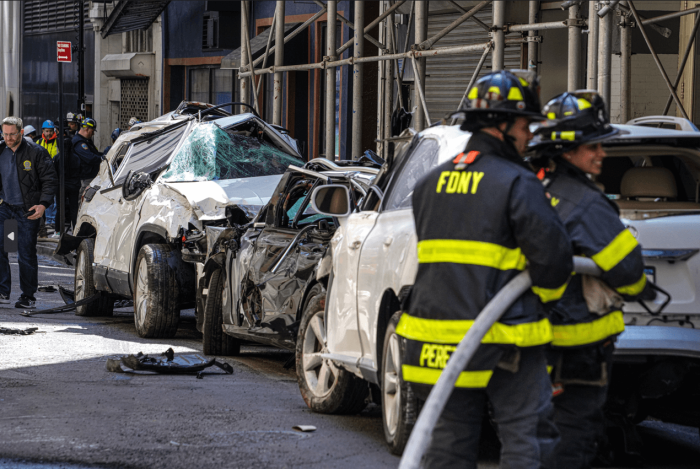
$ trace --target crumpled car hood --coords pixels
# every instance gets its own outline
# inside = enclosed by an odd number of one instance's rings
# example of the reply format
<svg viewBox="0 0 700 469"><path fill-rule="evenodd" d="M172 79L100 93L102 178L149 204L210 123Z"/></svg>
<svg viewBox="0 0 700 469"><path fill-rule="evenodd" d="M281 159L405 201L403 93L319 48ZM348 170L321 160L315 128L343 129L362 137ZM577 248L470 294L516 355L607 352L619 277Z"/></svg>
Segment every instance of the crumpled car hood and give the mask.
<svg viewBox="0 0 700 469"><path fill-rule="evenodd" d="M214 181L188 182L162 182L162 184L183 195L191 205L198 219L203 220L213 220L225 218L225 206L233 204L255 206L263 206L269 201L282 175L275 175Z"/></svg>

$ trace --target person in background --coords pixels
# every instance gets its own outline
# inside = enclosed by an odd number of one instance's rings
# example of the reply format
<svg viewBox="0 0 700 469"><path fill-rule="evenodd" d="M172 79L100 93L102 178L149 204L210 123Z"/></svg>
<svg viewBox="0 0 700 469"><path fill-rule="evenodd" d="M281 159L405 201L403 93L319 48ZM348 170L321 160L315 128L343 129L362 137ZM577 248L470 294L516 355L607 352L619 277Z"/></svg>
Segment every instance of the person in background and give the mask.
<svg viewBox="0 0 700 469"><path fill-rule="evenodd" d="M77 133L79 131L81 120L82 122L82 116L79 114L68 112L66 118L67 127L68 128L64 129L66 136L72 139Z"/></svg>
<svg viewBox="0 0 700 469"><path fill-rule="evenodd" d="M118 138L121 132L121 128L115 128L111 135L112 144L105 148L103 155L106 156Z"/></svg>
<svg viewBox="0 0 700 469"><path fill-rule="evenodd" d="M97 175L101 163L103 159L103 155L95 146L92 139L96 130L96 122L91 118L85 118L82 123L80 131L72 138L72 152L80 159L80 177L81 181L80 196L88 186L92 179Z"/></svg>
<svg viewBox="0 0 700 469"><path fill-rule="evenodd" d="M2 129L5 139L0 145L0 236L5 240L4 221L12 219L17 221L17 229L18 259L21 295L14 307L30 309L35 307L35 293L38 287L38 265L36 252L37 236L39 221L45 210L53 201L53 197L58 186L58 182L51 158L45 149L35 144L28 143L23 137L22 119L15 117L7 117L2 122ZM0 303L10 304L11 271L7 252L0 252Z"/></svg>
<svg viewBox="0 0 700 469"><path fill-rule="evenodd" d="M59 151L58 144L58 136L55 130L54 123L50 120L45 120L42 125L42 136L36 143L46 149L53 160ZM52 225L55 223L56 207L55 197L51 206L46 209L45 215L42 219L38 235L39 238L46 238L48 235L47 225Z"/></svg>
<svg viewBox="0 0 700 469"><path fill-rule="evenodd" d="M24 139L31 143L35 143L37 138L36 131L36 130L32 125L28 125L24 127Z"/></svg>
<svg viewBox="0 0 700 469"><path fill-rule="evenodd" d="M132 117L129 121L128 124L128 128L130 131L132 127L137 124L143 122L136 117Z"/></svg>

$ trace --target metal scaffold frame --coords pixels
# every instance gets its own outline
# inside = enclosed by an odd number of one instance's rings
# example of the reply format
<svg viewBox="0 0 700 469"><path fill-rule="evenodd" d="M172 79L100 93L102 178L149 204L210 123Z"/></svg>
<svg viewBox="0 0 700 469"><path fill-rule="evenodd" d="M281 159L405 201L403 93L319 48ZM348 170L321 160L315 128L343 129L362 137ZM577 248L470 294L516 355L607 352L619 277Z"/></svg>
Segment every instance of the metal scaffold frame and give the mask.
<svg viewBox="0 0 700 469"><path fill-rule="evenodd" d="M337 12L338 2L314 0L320 10L298 27L284 35L284 2L278 0L264 54L253 61L250 44L250 1L242 1L241 30L241 65L239 71L241 102L249 102L260 112L257 100L261 79L255 84L255 76L274 74L273 124L281 125L283 73L294 71L325 70L326 92L323 109L325 116L324 140L326 148L335 149L335 68L347 65L353 67L352 106L353 116L351 157L357 158L362 155L363 117L363 64L379 61L379 95L377 99L377 148L385 157L389 146L383 144L392 137L390 121L392 109L395 105L395 82L401 88L406 66L412 67L415 82L413 127L419 131L431 124L425 93L426 70L431 57L472 53L480 53L481 57L463 96L455 97L455 105L463 106L468 90L477 78L488 55L492 58L492 70L501 70L504 65L504 49L509 46L527 44L527 67L537 72L539 31L568 28L567 90L584 87L598 90L606 103L610 107L612 42L614 28L620 28L621 48L621 84L620 117L623 122L631 118L631 27L638 27L670 93L664 114L670 109L671 103L675 102L681 114L687 118L687 114L676 91L693 46L700 21L700 6L649 18L639 15L633 1L588 1L588 18L582 18L583 1L562 1L561 9L568 9L568 17L565 21L539 22L540 0L530 0L528 7L528 24L505 24L507 3L502 0L484 0L468 9L452 1L447 3L461 16L432 36L428 37L428 1L411 1L409 27L414 29L415 45L408 46L408 33L401 52L393 26L394 14L407 0L383 1L377 18L365 25L365 2L355 2L353 22ZM325 15L335 18L353 30L353 37L337 49L335 48L336 22L328 22L325 54L320 62L285 66L283 48L278 46L288 42ZM671 35L670 29L657 25L659 21L694 14L696 19L674 83L669 78L648 36L648 28L667 38ZM487 42L446 47L435 47L439 41L466 21L472 21L489 32L491 39ZM489 27L475 15L490 3L493 7L493 22ZM586 70L583 75L583 32L588 32ZM378 47L378 55L365 56L365 41ZM352 56L341 59L343 53L352 47ZM267 65L269 55L275 53L274 65ZM401 93L397 93L400 106L404 105ZM379 31L377 37L371 35L376 27ZM520 37L507 37L513 33L521 33Z"/></svg>

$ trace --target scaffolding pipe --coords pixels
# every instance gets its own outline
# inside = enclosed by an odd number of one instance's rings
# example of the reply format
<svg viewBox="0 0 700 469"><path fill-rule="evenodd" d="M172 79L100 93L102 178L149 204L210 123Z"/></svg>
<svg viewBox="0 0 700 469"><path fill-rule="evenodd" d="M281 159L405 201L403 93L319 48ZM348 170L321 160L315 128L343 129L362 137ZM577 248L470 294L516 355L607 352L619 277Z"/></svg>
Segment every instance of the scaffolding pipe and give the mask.
<svg viewBox="0 0 700 469"><path fill-rule="evenodd" d="M293 31L288 34L284 39L284 44L290 41L295 37L306 29L310 24L314 22L324 14L326 13L327 9L324 4L324 8L318 12L308 19L297 28ZM256 58L253 64L255 66L259 65L263 60L263 56ZM270 53L275 53L278 44L276 44L270 49ZM246 70L242 65L241 70Z"/></svg>
<svg viewBox="0 0 700 469"><path fill-rule="evenodd" d="M243 2L243 6L244 10L242 15L244 19L244 24L245 42L246 46L247 60L249 64L253 63L252 55L251 50L249 28L249 12L248 8L249 6L248 2ZM256 93L252 93L253 97L254 108L259 114L260 112ZM255 84L254 77L252 74L250 77L250 89L252 92L255 88Z"/></svg>
<svg viewBox="0 0 700 469"><path fill-rule="evenodd" d="M569 27L567 21L555 21L551 22L528 24L510 25L506 25L504 29L508 32L527 32L535 30L545 30L560 29L564 29ZM494 3L498 3L495 0ZM495 12L494 17L495 19Z"/></svg>
<svg viewBox="0 0 700 469"><path fill-rule="evenodd" d="M273 125L282 125L282 106L283 96L282 92L284 76L282 72L275 72L274 77L273 114ZM276 44L284 44L285 8L285 1L278 0L273 20L277 23L274 31ZM275 58L274 63L276 67L284 65L284 47L281 47L275 54Z"/></svg>
<svg viewBox="0 0 700 469"><path fill-rule="evenodd" d="M579 89L579 81L581 57L581 44L582 40L580 27L578 26L580 18L579 17L580 6L577 2L569 7L568 46L567 88L569 92Z"/></svg>
<svg viewBox="0 0 700 469"><path fill-rule="evenodd" d="M631 90L631 67L632 33L629 15L626 14L622 16L620 32L620 79L621 83L620 104L620 123L625 123L630 120Z"/></svg>
<svg viewBox="0 0 700 469"><path fill-rule="evenodd" d="M358 159L362 154L362 139L363 109L363 63L359 62L353 65L353 85L352 108L352 130L351 149L352 159ZM365 1L354 1L354 21L356 28L354 28L354 58L361 58L364 54L364 39L363 34L365 18Z"/></svg>
<svg viewBox="0 0 700 469"><path fill-rule="evenodd" d="M604 101L608 112L610 111L611 87L611 67L612 45L613 23L613 15L607 15L599 20L599 35L598 58L598 84L597 89Z"/></svg>
<svg viewBox="0 0 700 469"><path fill-rule="evenodd" d="M490 27L487 25L482 21L475 16L472 16L471 19L484 29L486 32L490 31ZM467 13L467 10L452 0L450 0L449 3L452 4L453 8L463 13Z"/></svg>
<svg viewBox="0 0 700 469"><path fill-rule="evenodd" d="M411 58L416 81L416 86L422 106L427 124L422 127L421 129L430 125L431 122L425 98L424 93L423 85L420 78L420 74L418 68L417 59L414 57Z"/></svg>
<svg viewBox="0 0 700 469"><path fill-rule="evenodd" d="M275 27L277 18L277 14L273 15L273 19L268 36L265 52L263 56L263 59L261 68L265 68L269 54L270 49L273 35L272 32L275 31ZM263 80L261 79L257 81L256 91L256 95L260 94L261 85Z"/></svg>
<svg viewBox="0 0 700 469"><path fill-rule="evenodd" d="M418 47L422 50L429 50L436 43L464 22L473 16L491 2L491 0L487 0L481 2L458 18L449 25L441 30L431 38L427 39L419 44Z"/></svg>
<svg viewBox="0 0 700 469"><path fill-rule="evenodd" d="M484 51L471 78L463 96L457 109L462 109L464 105L470 90L476 81L485 61L488 54L491 50L491 47L487 47Z"/></svg>
<svg viewBox="0 0 700 469"><path fill-rule="evenodd" d="M492 71L502 70L504 66L505 30L504 32L505 12L505 0L497 0L493 2L493 34L494 50L492 56Z"/></svg>
<svg viewBox="0 0 700 469"><path fill-rule="evenodd" d="M415 43L419 44L427 39L428 11L428 0L420 0L416 2L414 21L415 21ZM414 80L414 103L418 103L423 100L426 69L425 59L420 59L412 63L415 75ZM425 127L427 113L422 112L419 105L414 113L413 122L415 131L422 131ZM415 54L410 57L415 58Z"/></svg>
<svg viewBox="0 0 700 469"><path fill-rule="evenodd" d="M600 18L604 18L611 10L613 10L620 0L610 0L612 1L608 1L606 5L602 8L601 8L597 14Z"/></svg>
<svg viewBox="0 0 700 469"><path fill-rule="evenodd" d="M645 29L644 25L641 24L640 18L634 5L634 2L628 1L629 8L634 16L636 22L639 26L639 29L660 72L676 103L678 108L685 119L689 119L689 118L680 100L677 95L676 91L671 82L663 66L650 41Z"/></svg>
<svg viewBox="0 0 700 469"><path fill-rule="evenodd" d="M369 56L356 59L353 57L341 60L309 64L291 65L279 67L269 67L265 69L254 69L255 75L260 75L274 73L278 71L286 72L291 71L304 71L316 69L328 69L339 66L346 65L352 65L357 62L365 63L416 57L417 58L426 58L440 56L458 55L471 52L482 51L493 44L490 42L483 43L432 49L427 51L409 51L404 53L388 54L377 56ZM521 38L509 38L505 40L506 46L526 43L528 39L520 37ZM239 73L240 78L251 76L251 71Z"/></svg>
<svg viewBox="0 0 700 469"><path fill-rule="evenodd" d="M530 30L528 33L528 42L527 46L528 52L528 70L537 72L538 50L537 42L534 39L538 34L537 30ZM528 8L528 24L536 24L539 10L539 0L530 0Z"/></svg>
<svg viewBox="0 0 700 469"><path fill-rule="evenodd" d="M382 128L381 139L391 138L391 115L393 107L393 100L395 68L395 61L387 60L385 63L385 69L384 78L385 88L383 96L384 99L382 121ZM387 17L385 32L385 41L390 52L396 52L396 40L394 32L393 14ZM382 156L387 161L390 143L386 141L381 142ZM396 72L397 86L400 93L400 78ZM386 5L390 6L390 1Z"/></svg>
<svg viewBox="0 0 700 469"><path fill-rule="evenodd" d="M415 1L411 3L411 8L409 16L407 31L404 43L403 51L404 53L408 51L408 44L410 37L410 31L411 27L414 23L413 18L415 11ZM403 80L406 67L406 62L404 59L401 69L401 73L400 77L402 81Z"/></svg>
<svg viewBox="0 0 700 469"><path fill-rule="evenodd" d="M592 0L589 3L588 26L588 41L587 74L587 89L594 90L598 90L598 52L599 30L599 18L597 15L597 2Z"/></svg>
<svg viewBox="0 0 700 469"><path fill-rule="evenodd" d="M366 33L364 36L365 39L373 44L380 49L384 49L385 47L380 40L375 39L371 35ZM342 22L348 26L348 27L354 31L355 29L354 23L349 20L339 13L335 16ZM325 8L325 5L319 0L314 0L315 3Z"/></svg>
<svg viewBox="0 0 700 469"><path fill-rule="evenodd" d="M697 8L693 8L672 13L666 14L648 19L643 19L641 23L643 25L648 25L677 17L681 17L686 15L695 13L700 12L700 7L695 7Z"/></svg>
<svg viewBox="0 0 700 469"><path fill-rule="evenodd" d="M452 392L459 376L477 351L484 337L490 329L516 300L532 286L532 281L528 270L520 273L510 281L493 297L479 314L452 354L445 367L442 371L437 382L432 388L412 431L400 462L399 469L418 469L430 442L434 427L439 419ZM574 257L574 269L577 274L600 276L602 272L592 259Z"/></svg>
<svg viewBox="0 0 700 469"><path fill-rule="evenodd" d="M247 66L247 54L245 36L245 15L241 14L240 36L241 50L241 70L244 70L244 67ZM247 80L241 79L239 82L239 101L250 104L250 100L249 91L247 85ZM246 11L245 5L250 0L245 0L241 2L242 4L242 11ZM238 106L238 113L244 113L244 106ZM124 34L123 38L127 36Z"/></svg>
<svg viewBox="0 0 700 469"><path fill-rule="evenodd" d="M386 83L387 79L386 72L386 62L378 63L377 78L378 93L376 93L377 115L376 136L375 141L376 145L375 152L382 157L384 150L384 138L383 134L384 130L384 98L387 88ZM386 26L391 14L384 23L380 23L379 27L378 36L379 41L387 45L387 49L380 49L377 55L382 55L387 52L390 46L390 42L387 37ZM379 2L379 14L381 15L387 8L387 1L383 0Z"/></svg>
<svg viewBox="0 0 700 469"><path fill-rule="evenodd" d="M334 68L326 68L325 117L325 157L330 160L335 160L335 118L336 72ZM336 26L337 0L329 0L327 4L328 22L327 20L326 51L326 56L329 61L335 58Z"/></svg>
<svg viewBox="0 0 700 469"><path fill-rule="evenodd" d="M666 38L670 38L673 32L668 28L659 26L653 23L649 23L648 26L661 35ZM623 5L619 5L620 9L626 12L630 11L628 6ZM643 25L647 18L641 15L638 15L641 20Z"/></svg>
<svg viewBox="0 0 700 469"><path fill-rule="evenodd" d="M400 0L380 15L364 28L363 33L366 34L377 26L381 21L398 8L407 0ZM352 45L354 39L351 39L342 46L337 50L337 55L339 56Z"/></svg>
<svg viewBox="0 0 700 469"><path fill-rule="evenodd" d="M674 84L674 89L678 89L677 88L682 78L686 64L693 47L698 29L700 25L700 12L697 12L695 22L680 66L677 77ZM669 95L668 99L663 111L662 115L666 115L669 110L673 99L673 95Z"/></svg>

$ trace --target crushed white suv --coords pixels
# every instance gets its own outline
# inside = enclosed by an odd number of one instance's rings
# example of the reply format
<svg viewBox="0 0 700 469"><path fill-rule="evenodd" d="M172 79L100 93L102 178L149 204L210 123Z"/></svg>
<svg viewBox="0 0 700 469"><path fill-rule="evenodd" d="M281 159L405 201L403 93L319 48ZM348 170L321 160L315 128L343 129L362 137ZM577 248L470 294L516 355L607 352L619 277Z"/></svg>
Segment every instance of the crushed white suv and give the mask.
<svg viewBox="0 0 700 469"><path fill-rule="evenodd" d="M624 432L628 453L637 439L633 426L648 416L665 421L698 427L700 423L700 313L700 138L699 132L649 128L636 125L619 125L620 132L615 138L604 143L609 156L604 161L603 173L598 179L607 194L620 205L622 219L642 245L648 277L672 296L671 302L661 294L648 311L636 303L625 306L627 330L619 337L607 412ZM324 358L365 380L381 392L385 436L392 452L401 453L420 409L408 383L401 380L402 340L394 331L405 298L409 292L417 272L416 237L410 198L417 181L433 168L463 151L470 134L459 130L459 126L434 126L418 134L398 157L383 168L360 212L339 219L341 225L333 237L326 302Z"/></svg>
<svg viewBox="0 0 700 469"><path fill-rule="evenodd" d="M76 249L75 302L94 296L96 301L76 307L76 314L86 316L111 315L115 298L133 298L136 332L143 337L172 337L176 333L181 309L195 308L200 330L203 305L197 286L201 279L207 251L206 226L227 226L227 208L235 205L254 212L266 204L288 166L302 162L296 142L281 130L266 123L255 114L230 115L218 106L184 101L177 110L153 121L142 123L120 136L102 163L99 172L86 190L73 235L62 235L56 254L65 254Z"/></svg>

